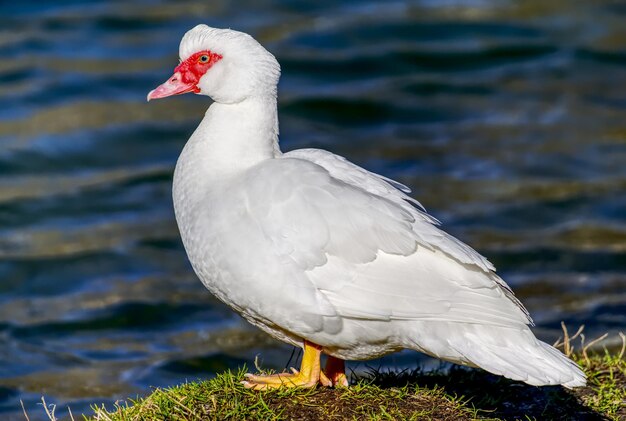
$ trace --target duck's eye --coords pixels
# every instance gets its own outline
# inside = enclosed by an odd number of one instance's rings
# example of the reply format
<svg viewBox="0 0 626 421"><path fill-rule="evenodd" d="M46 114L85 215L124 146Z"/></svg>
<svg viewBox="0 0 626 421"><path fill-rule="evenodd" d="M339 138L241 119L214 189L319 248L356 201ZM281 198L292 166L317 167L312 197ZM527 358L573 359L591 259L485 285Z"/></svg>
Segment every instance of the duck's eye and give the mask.
<svg viewBox="0 0 626 421"><path fill-rule="evenodd" d="M209 59L208 55L202 55L201 57L200 55L199 62L204 63L208 62L209 60Z"/></svg>

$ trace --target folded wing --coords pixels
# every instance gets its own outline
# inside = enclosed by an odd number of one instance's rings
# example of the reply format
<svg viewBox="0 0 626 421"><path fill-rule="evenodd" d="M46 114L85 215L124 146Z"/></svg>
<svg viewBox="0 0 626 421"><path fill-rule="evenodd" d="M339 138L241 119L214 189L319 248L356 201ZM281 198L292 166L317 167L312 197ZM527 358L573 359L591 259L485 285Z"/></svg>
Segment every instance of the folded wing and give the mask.
<svg viewBox="0 0 626 421"><path fill-rule="evenodd" d="M509 325L523 325L531 322L526 311L503 281L493 271L493 266L472 248L437 228L437 221L426 213L417 202L406 195L406 187L366 171L338 156L320 150L300 150L286 154L280 159L267 161L248 172L245 184L249 215L258 222L274 252L302 270L317 290L321 292L343 317L377 320L430 320Z"/></svg>

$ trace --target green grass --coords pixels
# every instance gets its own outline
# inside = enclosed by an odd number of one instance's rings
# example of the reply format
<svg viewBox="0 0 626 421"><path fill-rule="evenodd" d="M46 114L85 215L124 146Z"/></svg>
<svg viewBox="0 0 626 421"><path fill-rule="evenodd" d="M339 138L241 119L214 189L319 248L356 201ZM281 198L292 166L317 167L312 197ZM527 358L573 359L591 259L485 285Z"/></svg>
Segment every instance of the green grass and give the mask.
<svg viewBox="0 0 626 421"><path fill-rule="evenodd" d="M626 420L626 364L623 353L620 355L612 355L607 352L604 355L592 357L585 360L579 357L575 359L584 367L588 377L588 385L589 393L582 391L578 392L584 404L598 412L612 419L619 420Z"/></svg>
<svg viewBox="0 0 626 421"><path fill-rule="evenodd" d="M256 392L244 389L239 383L243 378L245 368L235 372L226 372L209 381L188 383L167 389L157 389L149 397L118 406L110 413L104 408L94 408L96 420L140 420L144 419L183 420L203 420L207 419L224 420L281 420L285 419L312 420L352 419L357 420L368 419L377 420L422 419L469 420L477 417L477 412L461 398L452 396L439 387L423 387L411 382L391 387L377 385L377 379L362 379L347 389L311 389L305 390L291 389L263 392Z"/></svg>
<svg viewBox="0 0 626 421"><path fill-rule="evenodd" d="M246 369L223 373L211 380L189 383L165 389L157 389L149 396L120 403L111 408L93 406L94 413L85 417L94 420L363 420L424 420L466 420L479 419L504 420L626 420L626 362L624 358L626 338L621 349L594 354L588 352L588 347L582 347L580 353L574 353L571 340L580 335L580 331L570 339L565 329L565 340L559 346L580 364L588 375L587 387L570 390L559 387L534 387L492 375L481 370L467 369L456 366L449 370L430 372L413 371L395 372L374 371L358 379L347 389L331 389L321 388L305 390L298 389L257 392L246 390L240 384Z"/></svg>

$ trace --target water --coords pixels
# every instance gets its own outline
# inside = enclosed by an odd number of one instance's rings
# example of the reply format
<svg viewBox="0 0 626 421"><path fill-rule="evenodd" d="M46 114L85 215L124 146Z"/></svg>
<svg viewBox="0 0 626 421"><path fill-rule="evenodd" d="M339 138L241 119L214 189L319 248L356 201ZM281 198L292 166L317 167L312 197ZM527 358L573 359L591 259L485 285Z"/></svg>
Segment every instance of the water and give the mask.
<svg viewBox="0 0 626 421"><path fill-rule="evenodd" d="M260 353L265 366L282 368L292 350L251 328L206 292L188 265L175 226L170 195L172 171L181 148L209 105L207 98L189 96L145 103L146 93L167 78L177 62L177 45L183 33L198 22L239 29L253 34L276 55L283 67L280 95L282 149L322 147L345 156L359 164L411 186L416 197L455 234L489 257L535 317L537 335L552 342L558 335L561 319L572 328L585 323L588 337L625 330L626 322L626 30L626 7L618 2L468 0L397 2L211 1L65 1L51 2L22 1L0 4L0 418L20 418L19 400L23 399L32 419L43 414L36 402L43 393L49 402L72 406L75 413L88 410L88 405L146 393L154 386L171 385L240 366ZM412 366L422 359L415 353L402 353L383 360L386 366Z"/></svg>

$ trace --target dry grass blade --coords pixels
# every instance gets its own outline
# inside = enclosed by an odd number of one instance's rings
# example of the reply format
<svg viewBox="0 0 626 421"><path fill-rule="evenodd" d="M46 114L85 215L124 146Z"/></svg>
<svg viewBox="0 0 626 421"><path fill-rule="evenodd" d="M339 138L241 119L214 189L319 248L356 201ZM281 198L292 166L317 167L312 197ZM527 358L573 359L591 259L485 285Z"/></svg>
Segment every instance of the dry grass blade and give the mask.
<svg viewBox="0 0 626 421"><path fill-rule="evenodd" d="M51 421L58 421L55 415L56 405L52 404L51 405L51 410L48 406L46 402L44 397L42 396L41 400L46 414L50 420Z"/></svg>
<svg viewBox="0 0 626 421"><path fill-rule="evenodd" d="M27 421L30 421L30 419L25 408L23 401L20 398L20 403L25 417Z"/></svg>
<svg viewBox="0 0 626 421"><path fill-rule="evenodd" d="M588 344L585 345L585 336L581 335L582 356L585 360L587 364L590 364L590 360L587 353L588 349L594 345L595 344L607 338L609 333L605 333L605 334L593 340Z"/></svg>
<svg viewBox="0 0 626 421"><path fill-rule="evenodd" d="M121 418L121 411L116 414L109 414L104 407L104 406L101 407L94 407L94 417L95 421L112 421L112 417L116 415L120 416Z"/></svg>
<svg viewBox="0 0 626 421"><path fill-rule="evenodd" d="M566 356L571 357L574 352L574 348L572 344L572 341L581 335L586 325L581 325L574 335L570 337L568 330L564 322L561 322L561 326L564 334L562 340L560 337L553 345L554 347L559 348L563 347L563 352Z"/></svg>

